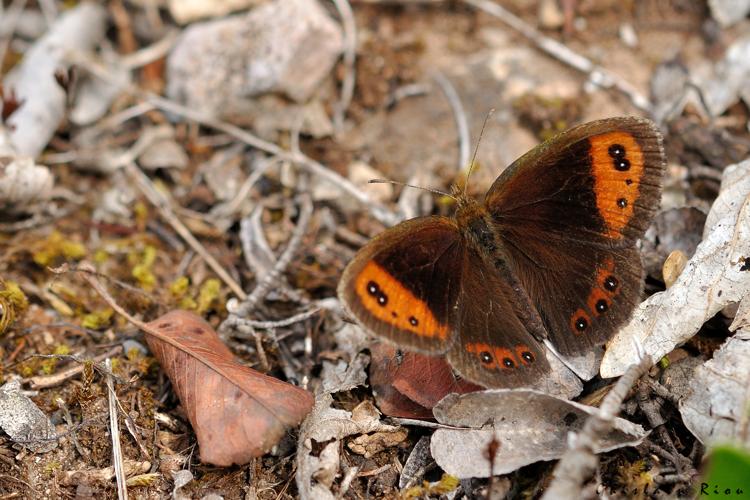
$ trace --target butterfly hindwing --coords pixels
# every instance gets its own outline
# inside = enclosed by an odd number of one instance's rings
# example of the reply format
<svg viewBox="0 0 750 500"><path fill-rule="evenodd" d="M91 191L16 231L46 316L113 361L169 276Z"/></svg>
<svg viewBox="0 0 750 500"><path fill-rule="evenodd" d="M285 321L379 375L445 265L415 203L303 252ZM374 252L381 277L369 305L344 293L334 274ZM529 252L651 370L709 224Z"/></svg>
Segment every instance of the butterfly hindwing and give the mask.
<svg viewBox="0 0 750 500"><path fill-rule="evenodd" d="M508 387L531 386L549 367L541 346L521 320L518 308L522 306L510 284L501 277L500 273L485 260L474 249L468 249L463 256L461 289L457 320L460 325L459 338L447 355L452 367L467 379L488 387Z"/></svg>

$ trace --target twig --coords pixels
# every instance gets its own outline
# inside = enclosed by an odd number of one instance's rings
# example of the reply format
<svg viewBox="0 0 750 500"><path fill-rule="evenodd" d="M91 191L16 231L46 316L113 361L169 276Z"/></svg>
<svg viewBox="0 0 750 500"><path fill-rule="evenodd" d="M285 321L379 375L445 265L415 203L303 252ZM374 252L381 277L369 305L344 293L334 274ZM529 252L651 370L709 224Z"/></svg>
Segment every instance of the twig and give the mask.
<svg viewBox="0 0 750 500"><path fill-rule="evenodd" d="M684 472L685 467L693 468L688 459L680 454L667 430L664 426L666 419L661 415L659 401L664 402L659 398L652 398L647 384L639 384L636 399L641 410L646 417L647 421L669 453L674 457L672 463L677 469L679 473Z"/></svg>
<svg viewBox="0 0 750 500"><path fill-rule="evenodd" d="M457 129L459 142L458 170L459 172L470 167L469 163L470 159L470 138L468 122L465 111L459 96L451 82L440 72L436 72L433 77L446 97L452 109Z"/></svg>
<svg viewBox="0 0 750 500"><path fill-rule="evenodd" d="M53 387L59 385L67 380L80 374L85 369L84 362L90 361L96 364L106 359L119 355L122 351L122 346L117 346L109 351L101 355L94 357L89 360L73 357L73 360L79 364L68 369L51 375L43 376L35 376L28 379L31 388L35 390Z"/></svg>
<svg viewBox="0 0 750 500"><path fill-rule="evenodd" d="M583 484L586 480L592 476L597 466L598 460L594 452L595 446L604 435L611 429L613 421L630 389L634 384L653 364L650 356L644 356L639 363L630 367L603 400L598 413L588 418L581 432L575 437L573 442L555 467L553 481L541 499L548 500L563 498L580 498Z"/></svg>
<svg viewBox="0 0 750 500"><path fill-rule="evenodd" d="M286 248L277 261L272 270L265 275L250 295L242 303L237 305L230 313L237 316L244 317L248 316L259 300L266 295L271 285L288 266L298 249L309 223L313 210L313 205L311 197L309 193L303 193L301 196L301 205L299 218L297 224Z"/></svg>
<svg viewBox="0 0 750 500"><path fill-rule="evenodd" d="M123 465L118 416L117 399L114 388L112 377L108 375L106 381L108 392L108 403L110 422L110 432L112 440L113 464L116 479L118 495L118 500L128 500L127 488L125 482L126 480ZM106 368L111 372L111 359L107 358L105 362Z"/></svg>
<svg viewBox="0 0 750 500"><path fill-rule="evenodd" d="M341 18L344 35L344 39L345 47L343 56L344 70L344 75L342 83L340 99L334 106L334 114L333 119L334 125L337 131L341 131L343 127L344 118L353 96L356 79L355 63L356 61L356 47L357 39L356 24L351 6L347 0L332 0Z"/></svg>
<svg viewBox="0 0 750 500"><path fill-rule="evenodd" d="M278 321L260 321L240 318L236 316L231 317L226 320L227 325L235 328L245 324L253 328L266 329L272 329L285 327L305 320L319 312L321 309L316 307L312 309ZM236 338L245 338L241 333L240 335L234 334L232 336Z"/></svg>
<svg viewBox="0 0 750 500"><path fill-rule="evenodd" d="M649 99L643 95L631 84L622 78L595 64L584 56L575 52L561 43L546 36L501 6L489 0L464 0L464 2L491 15L496 17L521 34L549 55L567 65L587 75L591 82L601 88L607 89L613 88L626 95L634 106L651 114L653 106Z"/></svg>
<svg viewBox="0 0 750 500"><path fill-rule="evenodd" d="M657 381L649 377L644 379L644 381L655 394L660 397L672 403L675 407L679 407L680 397L673 393L663 385Z"/></svg>
<svg viewBox="0 0 750 500"><path fill-rule="evenodd" d="M241 287L193 235L172 210L170 200L167 195L158 191L153 185L151 180L132 162L125 165L125 171L136 183L148 200L158 209L162 216L194 251L202 257L210 267L238 298L245 300L247 296Z"/></svg>

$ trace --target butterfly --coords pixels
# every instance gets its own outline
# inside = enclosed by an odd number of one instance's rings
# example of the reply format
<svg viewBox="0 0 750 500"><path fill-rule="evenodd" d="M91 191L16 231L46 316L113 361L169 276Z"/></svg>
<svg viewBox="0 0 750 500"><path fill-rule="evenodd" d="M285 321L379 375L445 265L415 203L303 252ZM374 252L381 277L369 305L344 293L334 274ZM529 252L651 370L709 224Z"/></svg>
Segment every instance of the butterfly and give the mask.
<svg viewBox="0 0 750 500"><path fill-rule="evenodd" d="M630 316L642 294L643 270L636 242L644 234L660 203L665 156L661 134L651 121L635 117L619 117L585 123L570 129L537 146L505 169L492 185L481 203L454 189L457 198L455 216L420 216L389 228L366 244L346 267L339 282L338 295L346 311L368 332L412 352L446 357L453 369L466 379L486 387L528 387L551 370L542 345L547 339L562 356L581 354L605 343Z"/></svg>

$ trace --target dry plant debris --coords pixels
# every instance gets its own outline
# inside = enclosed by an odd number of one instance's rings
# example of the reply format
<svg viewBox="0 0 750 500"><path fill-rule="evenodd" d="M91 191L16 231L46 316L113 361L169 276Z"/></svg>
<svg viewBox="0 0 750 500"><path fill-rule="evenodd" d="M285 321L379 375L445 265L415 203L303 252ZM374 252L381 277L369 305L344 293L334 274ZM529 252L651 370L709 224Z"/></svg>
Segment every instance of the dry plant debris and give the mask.
<svg viewBox="0 0 750 500"><path fill-rule="evenodd" d="M357 498L690 497L708 480L711 492L734 487L730 473L747 461L748 438L750 231L747 218L750 171L750 2L743 0L692 2L594 2L578 0L402 0L166 0L161 2L13 1L0 6L0 383L0 498ZM629 114L649 116L663 129L669 162L661 211L642 241L646 300L607 349L568 360L547 352L554 374L529 391L485 391L456 377L445 362L375 344L344 316L334 292L342 270L357 249L385 227L409 217L452 212L452 199L393 184L367 184L374 177L445 190L464 183L469 161L475 161L469 191L481 195L504 167L554 132L594 119ZM65 264L73 270L85 259L113 298L110 306L75 272L55 274L50 269ZM489 109L493 109L474 160L470 159ZM656 363L644 376L646 361L627 371L649 353ZM730 455L715 446L728 441L734 446Z"/></svg>

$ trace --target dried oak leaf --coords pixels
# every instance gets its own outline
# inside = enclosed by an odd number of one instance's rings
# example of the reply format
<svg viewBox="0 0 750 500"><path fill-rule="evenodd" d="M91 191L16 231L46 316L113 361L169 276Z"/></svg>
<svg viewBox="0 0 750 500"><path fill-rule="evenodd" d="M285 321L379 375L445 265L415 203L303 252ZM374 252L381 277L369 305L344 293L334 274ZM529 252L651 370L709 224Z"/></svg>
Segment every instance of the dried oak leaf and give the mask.
<svg viewBox="0 0 750 500"><path fill-rule="evenodd" d="M304 390L241 365L211 327L200 317L190 312L178 310L168 313L145 325L161 335L157 335L146 330L146 340L152 352L169 377L197 436L202 462L223 466L245 463L268 452L284 435L288 427L296 426L310 411L314 401L312 395ZM160 336L169 337L173 342L164 341Z"/></svg>
<svg viewBox="0 0 750 500"><path fill-rule="evenodd" d="M370 380L378 406L386 415L410 418L433 418L432 409L443 397L450 393L462 394L484 389L468 381L457 378L444 358L428 356L412 352L397 352L396 347L383 343L377 343L370 348L372 358L370 366Z"/></svg>

